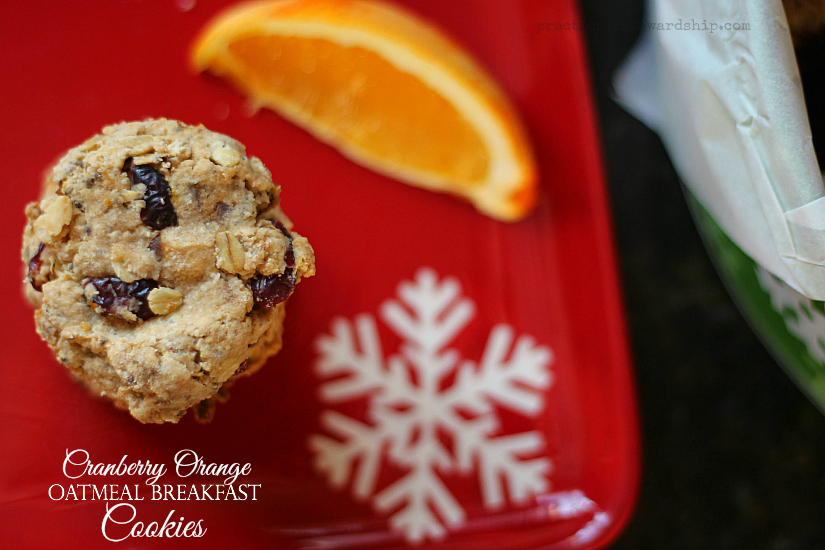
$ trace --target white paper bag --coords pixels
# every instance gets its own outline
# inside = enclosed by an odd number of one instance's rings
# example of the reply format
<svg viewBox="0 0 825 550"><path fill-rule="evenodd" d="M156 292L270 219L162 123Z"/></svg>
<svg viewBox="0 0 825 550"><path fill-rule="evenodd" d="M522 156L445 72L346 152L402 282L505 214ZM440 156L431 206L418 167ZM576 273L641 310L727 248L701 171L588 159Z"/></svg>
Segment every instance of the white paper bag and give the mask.
<svg viewBox="0 0 825 550"><path fill-rule="evenodd" d="M825 301L825 189L813 149L800 80L787 23L780 0L649 0L647 21L641 41L616 75L615 88L620 104L660 134L674 164L687 187L734 242L754 260L809 298Z"/></svg>

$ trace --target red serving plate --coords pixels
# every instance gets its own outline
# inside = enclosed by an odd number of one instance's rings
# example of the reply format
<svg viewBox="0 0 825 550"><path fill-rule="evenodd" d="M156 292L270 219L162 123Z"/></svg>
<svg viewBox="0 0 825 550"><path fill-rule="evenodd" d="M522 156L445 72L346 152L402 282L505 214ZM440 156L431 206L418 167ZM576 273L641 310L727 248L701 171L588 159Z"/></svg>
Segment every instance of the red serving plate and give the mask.
<svg viewBox="0 0 825 550"><path fill-rule="evenodd" d="M541 169L541 203L527 221L509 225L488 219L457 199L406 186L361 168L271 112L249 113L243 98L221 80L189 71L186 51L195 34L225 3L219 0L52 2L33 0L8 6L2 19L2 183L4 195L2 313L4 395L0 409L0 546L15 548L366 548L400 548L417 541L443 548L592 548L606 545L627 521L635 497L639 463L635 409L604 183L581 37L576 30L543 30L550 24L578 21L574 0L453 2L413 0L402 2L461 41L503 85L524 117ZM281 187L285 210L316 249L318 275L301 283L288 308L284 350L253 378L238 382L210 425L199 425L188 415L177 425L142 425L74 383L34 332L31 310L21 298L19 247L24 205L37 197L42 171L64 151L114 122L160 116L200 124L235 137L266 164ZM250 464L232 485L238 498L243 484L247 500L216 499L225 477L208 470L188 477L175 469L175 454L188 448L209 464ZM167 467L155 490L144 475L82 475L64 462L71 451L74 462L88 455L91 464L152 463ZM163 525L165 537L136 537L153 522ZM168 537L194 533L189 521L206 530L200 538ZM443 323L452 314L456 323L452 332ZM353 379L368 384L365 390L348 385ZM369 358L371 337L381 344Z"/></svg>

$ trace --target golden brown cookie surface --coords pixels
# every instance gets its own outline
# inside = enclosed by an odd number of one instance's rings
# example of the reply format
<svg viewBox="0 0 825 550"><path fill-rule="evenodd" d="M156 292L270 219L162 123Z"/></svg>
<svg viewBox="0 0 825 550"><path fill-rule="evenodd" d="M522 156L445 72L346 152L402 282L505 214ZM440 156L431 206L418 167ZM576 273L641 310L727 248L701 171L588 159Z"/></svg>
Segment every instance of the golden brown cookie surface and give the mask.
<svg viewBox="0 0 825 550"><path fill-rule="evenodd" d="M110 398L142 422L176 422L187 409L212 396L240 370L245 375L255 371L280 348L285 301L301 278L314 274L314 253L306 239L293 232L279 205L280 188L273 183L269 171L238 142L226 136L170 120L151 120L114 125L68 152L54 168L39 202L28 205L22 257L27 267L26 293L35 308L36 329L64 365L95 392Z"/></svg>

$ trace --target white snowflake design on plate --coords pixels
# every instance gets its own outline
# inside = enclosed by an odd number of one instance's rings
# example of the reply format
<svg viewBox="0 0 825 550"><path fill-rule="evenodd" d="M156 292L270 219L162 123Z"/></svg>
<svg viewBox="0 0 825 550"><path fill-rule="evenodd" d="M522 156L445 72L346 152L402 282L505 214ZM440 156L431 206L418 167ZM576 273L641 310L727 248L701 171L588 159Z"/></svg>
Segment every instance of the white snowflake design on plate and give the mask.
<svg viewBox="0 0 825 550"><path fill-rule="evenodd" d="M466 522L466 511L444 483L444 476L477 474L485 509L501 509L506 503L523 504L548 491L552 460L540 455L547 443L539 430L501 435L495 405L530 419L537 416L544 407L543 397L553 381L551 349L524 335L516 337L513 327L501 323L492 328L479 363L462 358L458 350L447 347L475 316L474 302L462 296L460 283L450 276L440 280L432 269L420 268L413 281L399 283L396 299L387 300L380 306L380 318L403 340L398 352L384 357L374 315L360 314L351 321L340 317L332 320L331 333L317 337L317 374L328 380L320 385L320 400L330 405L368 398L367 424L330 408L322 412L321 425L331 435L313 434L309 441L316 467L335 489L343 489L350 481L353 498L369 501L376 512L389 516L390 527L402 533L409 542L443 538L449 529L458 528ZM406 473L383 488L377 486L384 460ZM447 432L453 443L446 446L438 432Z"/></svg>

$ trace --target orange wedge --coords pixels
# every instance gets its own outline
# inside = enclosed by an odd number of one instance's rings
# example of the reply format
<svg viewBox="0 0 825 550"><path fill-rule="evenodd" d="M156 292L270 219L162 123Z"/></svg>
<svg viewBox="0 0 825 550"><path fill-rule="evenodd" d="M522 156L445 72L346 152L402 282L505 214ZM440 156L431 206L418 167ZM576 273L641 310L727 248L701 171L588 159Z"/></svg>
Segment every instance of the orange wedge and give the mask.
<svg viewBox="0 0 825 550"><path fill-rule="evenodd" d="M267 106L364 166L415 186L452 193L469 199L480 211L500 220L515 221L527 215L536 201L537 176L532 151L515 111L498 86L463 49L433 26L405 10L386 3L366 0L270 0L239 5L217 16L196 39L191 60L196 71L208 70L229 79L249 97L255 107Z"/></svg>

